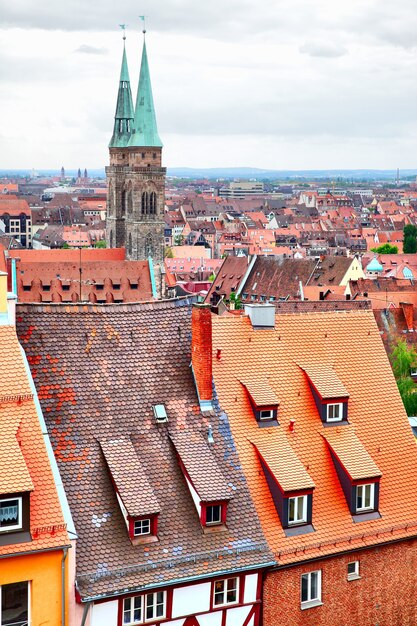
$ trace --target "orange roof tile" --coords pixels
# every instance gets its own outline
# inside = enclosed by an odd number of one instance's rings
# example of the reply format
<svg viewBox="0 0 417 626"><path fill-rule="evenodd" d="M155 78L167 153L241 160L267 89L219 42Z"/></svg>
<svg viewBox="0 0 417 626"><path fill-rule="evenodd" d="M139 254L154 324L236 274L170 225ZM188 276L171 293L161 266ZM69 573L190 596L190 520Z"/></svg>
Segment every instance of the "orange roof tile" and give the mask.
<svg viewBox="0 0 417 626"><path fill-rule="evenodd" d="M14 327L8 326L0 326L0 387L1 391L0 402L0 493L8 493L30 491L30 529L32 540L21 543L0 546L0 556L40 550L56 549L69 544L66 528L36 409L20 347Z"/></svg>
<svg viewBox="0 0 417 626"><path fill-rule="evenodd" d="M270 406L279 404L278 398L274 392L271 388L266 380L258 379L256 377L250 380L246 379L240 381L246 388L252 399L257 406Z"/></svg>
<svg viewBox="0 0 417 626"><path fill-rule="evenodd" d="M290 445L287 438L281 429L268 430L268 437L263 432L261 437L253 437L252 442L259 455L274 476L282 490L286 492L311 489L316 486L310 476Z"/></svg>
<svg viewBox="0 0 417 626"><path fill-rule="evenodd" d="M333 452L341 463L352 480L357 480L380 477L381 473L379 469L356 435L353 426L344 426L326 429L322 434Z"/></svg>
<svg viewBox="0 0 417 626"><path fill-rule="evenodd" d="M318 362L318 363L306 365L303 364L299 364L323 400L326 399L349 397L349 394L345 387L336 374L332 366L331 365Z"/></svg>
<svg viewBox="0 0 417 626"><path fill-rule="evenodd" d="M402 538L416 533L417 487L417 448L372 311L351 311L277 314L275 329L254 330L247 316L213 316L213 374L218 400L223 411L227 414L243 470L268 543L281 563L289 563ZM349 421L359 439L381 472L379 511L382 518L354 523L327 444L322 434L338 427L327 427L322 424L307 378L299 364L306 366L319 362L333 370L349 394ZM260 471L260 464L253 442L261 449L264 441L269 450L280 446L284 436L315 485L313 500L313 524L315 532L295 537L285 536L266 480ZM280 400L278 427L260 428L254 417L246 391L239 381L248 377L265 377ZM289 430L290 420L295 420L295 429ZM217 350L221 350L221 359L216 359Z"/></svg>

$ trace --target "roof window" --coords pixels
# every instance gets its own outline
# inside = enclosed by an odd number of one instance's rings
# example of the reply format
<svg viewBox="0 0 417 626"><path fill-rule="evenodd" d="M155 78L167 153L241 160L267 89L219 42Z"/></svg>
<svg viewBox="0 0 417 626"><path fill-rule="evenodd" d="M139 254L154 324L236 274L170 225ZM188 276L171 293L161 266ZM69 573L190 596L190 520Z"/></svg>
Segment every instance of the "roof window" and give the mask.
<svg viewBox="0 0 417 626"><path fill-rule="evenodd" d="M317 409L324 425L333 425L348 424L348 404L349 394L331 366L327 365L311 365L307 366L301 366L307 377Z"/></svg>
<svg viewBox="0 0 417 626"><path fill-rule="evenodd" d="M168 421L168 416L166 410L165 405L161 404L153 405L153 409L156 420L159 423L163 423Z"/></svg>
<svg viewBox="0 0 417 626"><path fill-rule="evenodd" d="M241 381L247 392L252 409L259 426L267 426L278 425L278 411L279 401L275 393L266 381L258 380L246 381Z"/></svg>

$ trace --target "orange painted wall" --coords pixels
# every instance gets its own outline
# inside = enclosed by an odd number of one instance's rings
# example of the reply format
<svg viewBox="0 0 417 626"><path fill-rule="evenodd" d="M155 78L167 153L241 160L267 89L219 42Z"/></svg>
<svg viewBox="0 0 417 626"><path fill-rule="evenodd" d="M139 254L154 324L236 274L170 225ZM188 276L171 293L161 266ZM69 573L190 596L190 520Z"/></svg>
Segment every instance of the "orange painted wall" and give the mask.
<svg viewBox="0 0 417 626"><path fill-rule="evenodd" d="M61 626L61 573L62 551L55 551L0 559L0 585L31 580L30 598L31 608L31 625L36 626ZM68 588L65 595L68 604Z"/></svg>

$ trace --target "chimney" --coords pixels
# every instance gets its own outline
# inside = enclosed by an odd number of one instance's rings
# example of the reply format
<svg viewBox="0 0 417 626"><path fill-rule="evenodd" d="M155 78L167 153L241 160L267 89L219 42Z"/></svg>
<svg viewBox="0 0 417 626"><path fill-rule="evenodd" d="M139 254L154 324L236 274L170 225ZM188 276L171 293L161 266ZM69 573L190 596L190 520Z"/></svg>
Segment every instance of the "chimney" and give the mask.
<svg viewBox="0 0 417 626"><path fill-rule="evenodd" d="M406 323L408 332L413 332L414 328L414 312L413 310L414 308L412 303L407 303L401 302L400 305L402 309Z"/></svg>
<svg viewBox="0 0 417 626"><path fill-rule="evenodd" d="M249 316L251 322L254 329L275 329L275 305L271 304L245 304L245 314Z"/></svg>
<svg viewBox="0 0 417 626"><path fill-rule="evenodd" d="M210 304L193 304L192 313L192 369L199 399L200 407L202 411L212 410L212 328L211 309Z"/></svg>

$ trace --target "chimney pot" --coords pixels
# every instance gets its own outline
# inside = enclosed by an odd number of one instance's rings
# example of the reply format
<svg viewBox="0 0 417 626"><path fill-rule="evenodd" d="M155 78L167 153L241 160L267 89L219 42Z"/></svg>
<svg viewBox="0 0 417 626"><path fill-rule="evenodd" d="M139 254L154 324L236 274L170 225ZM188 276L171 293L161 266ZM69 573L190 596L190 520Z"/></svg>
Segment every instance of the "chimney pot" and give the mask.
<svg viewBox="0 0 417 626"><path fill-rule="evenodd" d="M290 420L289 428L290 432L294 432L295 428L295 420L293 419Z"/></svg>

